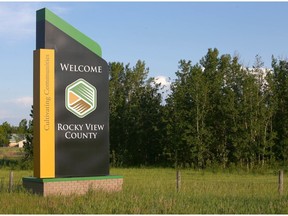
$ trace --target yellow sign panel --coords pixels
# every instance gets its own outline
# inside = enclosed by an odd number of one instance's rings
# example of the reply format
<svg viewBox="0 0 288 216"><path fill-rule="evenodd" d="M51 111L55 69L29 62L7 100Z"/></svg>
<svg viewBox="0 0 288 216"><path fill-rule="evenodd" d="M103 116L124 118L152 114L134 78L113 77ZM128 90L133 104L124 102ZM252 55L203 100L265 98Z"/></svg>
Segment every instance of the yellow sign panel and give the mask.
<svg viewBox="0 0 288 216"><path fill-rule="evenodd" d="M34 81L33 79L34 87L33 97L34 131L33 145L34 165L34 177L43 178L55 178L55 109L55 76L55 51L52 49L40 49L34 51Z"/></svg>

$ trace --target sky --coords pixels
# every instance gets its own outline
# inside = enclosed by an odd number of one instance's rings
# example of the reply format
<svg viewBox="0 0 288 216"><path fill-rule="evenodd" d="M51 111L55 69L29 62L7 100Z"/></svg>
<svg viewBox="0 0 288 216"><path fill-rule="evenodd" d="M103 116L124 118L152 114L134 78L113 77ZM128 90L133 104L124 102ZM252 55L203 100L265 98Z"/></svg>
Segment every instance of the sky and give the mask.
<svg viewBox="0 0 288 216"><path fill-rule="evenodd" d="M287 26L288 14L288 2L140 2L0 2L0 59L1 64L0 73L0 124L6 121L13 125L17 125L24 118L29 119L30 112L33 99L33 50L35 50L36 32L36 11L45 7L50 10L95 41L102 47L102 57L108 62L120 62L134 66L138 60L144 61L149 69L149 76L157 78L167 85L176 78L175 73L178 68L178 62L182 59L191 60L194 65L199 62L201 58L205 56L209 48L217 48L221 54L240 55L240 62L245 66L250 67L254 64L256 55L260 55L266 67L270 67L272 55L279 59L288 59L288 30Z"/></svg>

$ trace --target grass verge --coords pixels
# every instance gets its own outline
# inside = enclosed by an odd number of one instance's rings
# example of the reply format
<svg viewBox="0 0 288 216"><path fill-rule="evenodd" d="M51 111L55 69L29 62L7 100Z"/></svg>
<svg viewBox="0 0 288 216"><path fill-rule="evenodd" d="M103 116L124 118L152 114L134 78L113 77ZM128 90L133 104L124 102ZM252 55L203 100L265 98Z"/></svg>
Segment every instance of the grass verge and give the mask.
<svg viewBox="0 0 288 216"><path fill-rule="evenodd" d="M81 196L75 195L63 197L59 196L43 197L27 193L22 187L21 178L24 176L31 176L33 171L14 171L15 180L13 193L9 193L7 187L9 179L9 170L4 170L0 171L0 212L2 214L106 214L284 214L288 213L288 195L286 191L280 196L277 190L277 182L278 178L276 173L261 174L226 173L220 172L215 173L206 171L184 170L181 171L181 188L179 192L176 191L175 170L171 169L144 168L134 169L115 169L111 169L111 174L124 175L124 180L123 191L115 193L110 193L91 191L85 195ZM285 180L284 190L286 187Z"/></svg>

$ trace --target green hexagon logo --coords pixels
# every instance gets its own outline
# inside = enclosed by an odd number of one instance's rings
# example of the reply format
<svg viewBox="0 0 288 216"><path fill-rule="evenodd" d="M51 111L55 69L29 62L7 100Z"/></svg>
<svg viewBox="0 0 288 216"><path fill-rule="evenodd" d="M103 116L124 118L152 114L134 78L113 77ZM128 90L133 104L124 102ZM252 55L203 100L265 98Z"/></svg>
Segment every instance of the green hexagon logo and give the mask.
<svg viewBox="0 0 288 216"><path fill-rule="evenodd" d="M80 118L82 118L86 116L95 110L97 106L97 89L92 85L84 79L80 78L66 87L65 92L65 105L67 110L68 110L75 115Z"/></svg>

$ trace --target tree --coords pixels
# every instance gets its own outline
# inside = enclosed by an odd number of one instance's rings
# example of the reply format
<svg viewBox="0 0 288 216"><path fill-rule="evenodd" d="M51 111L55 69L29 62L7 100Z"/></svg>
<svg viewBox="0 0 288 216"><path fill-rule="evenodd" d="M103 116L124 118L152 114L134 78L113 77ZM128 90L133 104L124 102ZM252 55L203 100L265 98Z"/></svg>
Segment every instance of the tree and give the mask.
<svg viewBox="0 0 288 216"><path fill-rule="evenodd" d="M9 141L7 132L5 130L2 126L1 124L0 127L0 147L2 147L6 145Z"/></svg>
<svg viewBox="0 0 288 216"><path fill-rule="evenodd" d="M257 116L257 120L255 123L254 136L255 134L255 163L261 164L263 166L266 160L271 158L272 154L272 149L274 145L275 133L273 130L273 125L272 120L275 113L275 107L276 103L273 97L273 84L271 78L271 74L269 70L263 68L264 63L259 55L257 55L253 67L249 72L254 75L255 79L255 84L257 89L257 93L252 100L256 103L254 110L256 118Z"/></svg>
<svg viewBox="0 0 288 216"><path fill-rule="evenodd" d="M275 115L273 119L273 123L275 130L277 134L276 142L274 147L274 151L276 155L276 159L281 160L287 165L288 153L288 62L284 60L279 61L273 57L272 58L273 77L274 83L273 89L274 91L274 96L276 99L277 106Z"/></svg>
<svg viewBox="0 0 288 216"><path fill-rule="evenodd" d="M204 167L206 162L208 152L207 149L206 142L209 137L208 131L204 121L208 111L208 104L207 97L208 91L206 81L203 74L201 66L199 64L192 66L191 61L186 62L184 59L179 62L179 69L176 73L177 77L176 81L171 86L172 93L167 100L167 132L171 141L169 147L166 147L166 154L169 155L172 160L177 161L177 163L183 166L187 165L197 167Z"/></svg>
<svg viewBox="0 0 288 216"><path fill-rule="evenodd" d="M260 57L256 55L256 61L253 69L243 68L239 63L238 56L232 57L226 54L219 57L219 53L217 49L208 49L207 54L200 60L200 64L192 65L191 61L180 60L179 65L179 69L176 73L177 78L171 87L172 93L167 100L166 111L167 133L169 140L168 144L163 151L173 160L180 164L203 168L212 164L221 164L224 168L231 163L245 165L248 169L252 167L256 164L260 164L264 165L266 160L273 157L273 149L275 137L272 121L275 111L275 101L273 98L273 89L275 85L270 75L266 78L265 74L270 72L262 70L263 64Z"/></svg>
<svg viewBox="0 0 288 216"><path fill-rule="evenodd" d="M28 129L28 124L27 126L28 123L26 119L22 119L19 124L17 131L18 134L26 134Z"/></svg>
<svg viewBox="0 0 288 216"><path fill-rule="evenodd" d="M29 127L28 127L25 135L26 139L26 141L24 143L24 147L23 145L24 151L24 156L23 160L26 161L32 161L33 159L33 104L31 108L31 112L30 114L31 120L29 122Z"/></svg>
<svg viewBox="0 0 288 216"><path fill-rule="evenodd" d="M0 125L0 146L4 146L8 144L9 143L9 139L11 135L12 132L14 132L13 127L6 121Z"/></svg>
<svg viewBox="0 0 288 216"><path fill-rule="evenodd" d="M162 116L161 107L161 95L157 93L159 87L153 82L153 78L147 79L149 69L146 68L144 62L138 61L133 69L128 65L125 66L120 63L110 63L110 81L109 85L110 91L110 137L112 161L113 165L150 165L160 161L161 155L161 128Z"/></svg>
<svg viewBox="0 0 288 216"><path fill-rule="evenodd" d="M216 72L214 72L214 76L210 79L210 103L212 108L209 113L209 118L207 119L207 123L211 129L210 130L212 134L213 139L211 140L210 149L213 163L220 164L225 168L229 162L235 162L234 156L235 150L234 146L235 142L233 135L237 129L237 125L236 120L238 118L237 103L237 99L236 92L239 88L237 80L235 78L238 73L240 68L237 57L231 58L231 55L223 55L219 58L217 67L215 67Z"/></svg>

